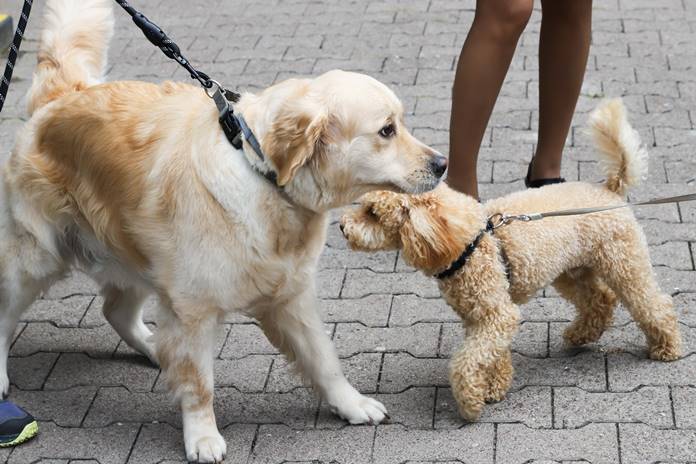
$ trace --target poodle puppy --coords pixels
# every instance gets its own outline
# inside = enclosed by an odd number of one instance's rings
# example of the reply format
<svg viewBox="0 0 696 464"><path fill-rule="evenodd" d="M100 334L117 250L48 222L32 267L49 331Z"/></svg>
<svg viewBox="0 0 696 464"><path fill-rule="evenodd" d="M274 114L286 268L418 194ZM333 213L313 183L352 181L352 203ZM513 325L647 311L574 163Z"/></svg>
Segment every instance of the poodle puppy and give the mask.
<svg viewBox="0 0 696 464"><path fill-rule="evenodd" d="M510 386L513 372L510 347L520 319L518 307L550 283L578 309L576 318L563 335L570 345L581 345L598 340L612 320L614 308L619 300L623 303L646 336L651 359L670 361L681 357L681 339L671 297L660 290L652 270L646 239L630 208L577 216L556 217L532 222L513 222L503 227L493 229L490 222L499 214L520 214L573 208L622 204L627 189L637 183L645 170L647 156L636 131L629 125L622 102L618 99L604 102L590 116L590 130L601 155L601 164L607 177L604 185L573 182L518 192L482 204L443 185L424 195L407 195L383 191L364 195L360 207L343 214L341 228L352 249L367 251L401 249L405 260L428 275L437 277L443 297L462 319L466 335L463 345L450 362L450 382L462 416L468 420L477 420L485 403L502 400Z"/></svg>

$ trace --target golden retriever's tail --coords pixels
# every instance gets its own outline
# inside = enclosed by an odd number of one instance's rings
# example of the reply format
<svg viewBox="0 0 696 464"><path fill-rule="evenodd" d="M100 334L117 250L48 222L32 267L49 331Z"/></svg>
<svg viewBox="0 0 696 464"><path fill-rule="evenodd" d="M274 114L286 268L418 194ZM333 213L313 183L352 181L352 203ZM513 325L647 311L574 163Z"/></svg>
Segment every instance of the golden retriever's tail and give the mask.
<svg viewBox="0 0 696 464"><path fill-rule="evenodd" d="M621 99L604 100L591 114L589 121L589 130L600 153L600 165L607 178L606 185L608 189L624 196L629 188L639 183L642 177L647 174L647 151L642 145L638 132L632 128L627 119L626 110Z"/></svg>
<svg viewBox="0 0 696 464"><path fill-rule="evenodd" d="M46 104L70 92L78 91L103 81L107 59L107 50L114 28L114 21L111 0L48 0L45 6L44 23L40 41L37 65L28 97L28 110L30 114Z"/></svg>

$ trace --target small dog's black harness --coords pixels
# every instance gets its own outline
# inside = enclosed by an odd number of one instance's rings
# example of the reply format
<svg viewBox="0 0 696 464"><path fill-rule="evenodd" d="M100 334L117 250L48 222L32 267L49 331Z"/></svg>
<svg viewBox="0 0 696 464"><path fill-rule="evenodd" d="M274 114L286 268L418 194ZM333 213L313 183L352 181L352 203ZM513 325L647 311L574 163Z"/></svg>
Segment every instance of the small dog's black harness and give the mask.
<svg viewBox="0 0 696 464"><path fill-rule="evenodd" d="M465 266L472 254L474 253L485 234L493 234L496 228L501 226L502 222L493 221L498 215L488 217L486 227L480 231L471 243L466 247L462 253L448 268L434 276L436 278L442 280L450 277ZM507 280L510 281L511 275L510 263L502 247L499 247L501 258L505 267L505 272Z"/></svg>
<svg viewBox="0 0 696 464"><path fill-rule="evenodd" d="M494 229L494 223L489 219L485 228L481 230L471 243L467 246L459 257L446 269L435 276L438 279L444 279L450 277L465 266L468 260L477 248L484 235L488 233L493 233Z"/></svg>

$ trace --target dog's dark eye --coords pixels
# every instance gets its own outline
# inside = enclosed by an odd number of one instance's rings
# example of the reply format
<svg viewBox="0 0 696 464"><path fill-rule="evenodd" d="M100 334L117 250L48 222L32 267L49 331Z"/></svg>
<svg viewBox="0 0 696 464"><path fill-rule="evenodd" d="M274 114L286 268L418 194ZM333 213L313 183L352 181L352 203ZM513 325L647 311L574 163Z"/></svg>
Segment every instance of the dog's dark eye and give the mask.
<svg viewBox="0 0 696 464"><path fill-rule="evenodd" d="M388 124L381 128L379 132L378 132L380 136L384 138L388 138L392 137L396 134L396 130L394 124Z"/></svg>

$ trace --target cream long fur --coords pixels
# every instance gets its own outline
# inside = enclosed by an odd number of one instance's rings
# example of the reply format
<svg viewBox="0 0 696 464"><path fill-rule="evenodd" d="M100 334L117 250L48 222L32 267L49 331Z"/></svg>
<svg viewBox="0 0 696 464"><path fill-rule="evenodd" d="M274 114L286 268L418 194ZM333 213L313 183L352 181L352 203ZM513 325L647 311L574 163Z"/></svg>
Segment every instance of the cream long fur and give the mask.
<svg viewBox="0 0 696 464"><path fill-rule="evenodd" d="M485 235L465 266L451 277L438 281L444 298L462 318L466 335L461 349L453 357L450 364L450 382L462 416L469 420L477 419L485 403L504 399L512 380L510 344L519 324L519 305L533 297L542 288L552 284L561 295L575 305L578 316L563 334L567 343L579 346L597 340L611 323L616 302L622 301L646 336L649 356L654 359L666 361L677 359L681 353L681 339L671 297L660 290L655 280L644 234L629 208L582 216L553 218L527 223L516 222ZM362 250L402 248L405 261L431 276L446 269L485 226L487 216L497 213L517 214L583 207L621 204L626 188L636 183L645 162L645 155L635 132L628 124L621 101L604 102L593 114L590 122L605 161L608 179L604 186L575 182L522 191L490 201L484 205L443 185L430 193L412 196L385 192L364 195L361 207L345 214L340 222L351 248ZM506 263L510 271L510 279L506 278Z"/></svg>
<svg viewBox="0 0 696 464"><path fill-rule="evenodd" d="M336 354L319 317L315 285L317 262L324 245L329 209L349 204L368 191L383 189L414 193L432 190L442 174L443 157L414 138L403 125L403 105L387 87L365 75L334 70L313 79L290 79L256 94L244 94L234 110L243 114L268 156L264 164L246 144L241 151L233 148L221 131L215 106L200 88L178 83L102 82L108 41L114 27L110 0L48 0L36 73L29 97L31 118L21 130L0 186L0 392L6 395L9 385L6 370L7 352L19 317L39 293L74 266L86 272L102 286L104 315L125 342L161 365L168 384L181 406L186 457L193 462L219 462L227 447L217 428L213 408L213 336L225 312L242 311L256 319L271 342L292 361L332 411L352 423L380 423L387 413L382 403L360 394L344 377ZM141 320L141 301L152 292L160 298L159 319L154 337ZM286 195L253 170L251 165L276 171ZM380 135L388 124L394 127L394 136Z"/></svg>

